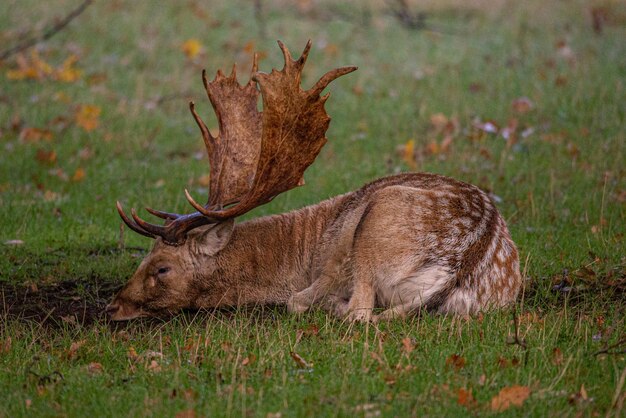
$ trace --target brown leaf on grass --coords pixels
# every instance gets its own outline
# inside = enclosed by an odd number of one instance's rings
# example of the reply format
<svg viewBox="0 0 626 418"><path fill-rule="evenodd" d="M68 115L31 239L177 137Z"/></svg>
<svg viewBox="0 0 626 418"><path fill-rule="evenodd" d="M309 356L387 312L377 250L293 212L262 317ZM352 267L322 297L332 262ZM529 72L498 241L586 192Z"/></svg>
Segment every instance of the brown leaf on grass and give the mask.
<svg viewBox="0 0 626 418"><path fill-rule="evenodd" d="M87 160L91 159L94 155L94 153L92 149L88 147L84 147L86 148L82 148L78 153L78 157L82 160Z"/></svg>
<svg viewBox="0 0 626 418"><path fill-rule="evenodd" d="M137 360L139 356L138 355L134 347L133 348L132 346L128 348L127 353L127 358L133 361Z"/></svg>
<svg viewBox="0 0 626 418"><path fill-rule="evenodd" d="M575 404L579 404L589 400L589 398L586 390L584 386L584 384L582 384L580 389L578 392L571 394L568 398L568 402L573 405Z"/></svg>
<svg viewBox="0 0 626 418"><path fill-rule="evenodd" d="M77 55L69 55L60 66L55 67L49 63L39 55L39 50L32 48L29 56L19 53L16 57L17 68L12 69L7 71L6 76L9 80L39 80L50 79L69 83L77 81L82 76L82 71L75 67L78 60Z"/></svg>
<svg viewBox="0 0 626 418"><path fill-rule="evenodd" d="M564 357L562 351L557 347L555 347L552 351L552 361L556 366L560 366L563 362Z"/></svg>
<svg viewBox="0 0 626 418"><path fill-rule="evenodd" d="M162 369L159 363L155 360L151 360L149 364L146 367L147 370L156 373L161 371Z"/></svg>
<svg viewBox="0 0 626 418"><path fill-rule="evenodd" d="M75 114L75 123L87 132L92 131L99 126L99 118L101 113L101 109L99 106L91 105L80 105Z"/></svg>
<svg viewBox="0 0 626 418"><path fill-rule="evenodd" d="M402 339L402 347L403 351L407 354L410 354L415 348L415 343L411 338L407 337L406 337Z"/></svg>
<svg viewBox="0 0 626 418"><path fill-rule="evenodd" d="M457 371L465 367L466 361L463 357L457 354L451 354L446 360L446 367L452 367Z"/></svg>
<svg viewBox="0 0 626 418"><path fill-rule="evenodd" d="M67 358L70 360L74 359L78 350L86 343L86 340L80 340L71 343L70 347L66 353Z"/></svg>
<svg viewBox="0 0 626 418"><path fill-rule="evenodd" d="M53 134L51 130L29 127L25 127L27 128L22 129L19 136L20 141L25 142L37 142L42 140L47 141L51 141L53 138Z"/></svg>
<svg viewBox="0 0 626 418"><path fill-rule="evenodd" d="M88 364L87 369L88 373L92 375L97 375L102 373L103 371L103 367L101 363L96 362L92 362Z"/></svg>
<svg viewBox="0 0 626 418"><path fill-rule="evenodd" d="M49 202L57 201L61 198L61 194L57 192L55 192L51 190L45 190L43 197L44 201Z"/></svg>
<svg viewBox="0 0 626 418"><path fill-rule="evenodd" d="M50 165L54 164L57 160L57 154L55 150L48 151L43 149L38 149L35 156L37 161L42 164L46 164Z"/></svg>
<svg viewBox="0 0 626 418"><path fill-rule="evenodd" d="M430 116L430 123L436 132L440 132L444 130L448 124L449 123L449 119L442 113L435 113Z"/></svg>
<svg viewBox="0 0 626 418"><path fill-rule="evenodd" d="M513 111L519 114L524 114L529 112L534 109L534 103L527 97L521 97L516 99L511 103L511 107Z"/></svg>
<svg viewBox="0 0 626 418"><path fill-rule="evenodd" d="M184 410L179 412L175 414L175 418L195 418L196 416L196 414L194 410L192 409L187 409L189 410Z"/></svg>
<svg viewBox="0 0 626 418"><path fill-rule="evenodd" d="M477 405L477 401L474 399L471 388L468 390L464 388L460 388L457 392L457 403L462 406L469 408L475 407Z"/></svg>
<svg viewBox="0 0 626 418"><path fill-rule="evenodd" d="M77 168L72 177L72 181L77 182L79 182L83 180L85 176L85 171L82 167L78 167L80 168Z"/></svg>
<svg viewBox="0 0 626 418"><path fill-rule="evenodd" d="M241 363L242 366L246 366L254 364L257 358L256 357L254 354L250 354L250 355L244 358Z"/></svg>
<svg viewBox="0 0 626 418"><path fill-rule="evenodd" d="M12 344L12 340L11 336L8 336L5 340L0 346L0 353L9 353L10 349L11 351Z"/></svg>
<svg viewBox="0 0 626 418"><path fill-rule="evenodd" d="M495 396L491 399L491 409L494 411L501 412L506 410L513 406L521 406L530 394L530 388L527 386L514 385L509 387L505 387Z"/></svg>
<svg viewBox="0 0 626 418"><path fill-rule="evenodd" d="M75 65L78 61L78 56L72 55L66 59L60 67L56 69L55 75L55 79L59 81L70 83L77 81L82 76L82 71L76 68Z"/></svg>
<svg viewBox="0 0 626 418"><path fill-rule="evenodd" d="M307 369L312 368L312 364L308 363L305 359L295 352L293 350L289 353L291 357L298 366L300 368Z"/></svg>

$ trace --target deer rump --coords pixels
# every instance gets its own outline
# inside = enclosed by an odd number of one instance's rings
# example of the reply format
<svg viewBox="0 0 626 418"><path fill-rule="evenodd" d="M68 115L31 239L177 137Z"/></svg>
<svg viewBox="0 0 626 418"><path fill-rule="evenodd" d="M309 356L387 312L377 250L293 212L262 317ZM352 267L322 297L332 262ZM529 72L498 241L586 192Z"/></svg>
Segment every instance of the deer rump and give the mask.
<svg viewBox="0 0 626 418"><path fill-rule="evenodd" d="M345 66L328 72L309 90L300 89L301 74L311 46L310 40L300 58L294 61L285 46L279 42L285 61L284 69L266 74L257 71L256 55L249 83L238 84L235 67L228 78L219 71L211 83L203 72L203 83L219 121L219 135L212 135L190 102L191 113L200 128L210 161L210 189L206 205L198 204L185 189L185 196L197 212L182 215L146 208L150 213L165 220L164 225L155 225L142 220L133 209L129 218L117 202L118 213L129 228L155 240L154 247L106 310L115 321L171 313L183 308L208 308L246 304L284 303L292 313L318 306L348 320L363 321L401 317L423 306L444 313L469 314L492 307L501 307L515 300L521 284L518 255L505 223L487 195L475 186L434 174L408 173L379 179L355 191L296 211L235 224L234 219L290 189L304 184L303 173L321 151L330 120L323 107L329 95L319 96L331 81L357 68ZM263 102L263 113L256 110L259 93ZM387 308L379 315L372 315L375 307Z"/></svg>

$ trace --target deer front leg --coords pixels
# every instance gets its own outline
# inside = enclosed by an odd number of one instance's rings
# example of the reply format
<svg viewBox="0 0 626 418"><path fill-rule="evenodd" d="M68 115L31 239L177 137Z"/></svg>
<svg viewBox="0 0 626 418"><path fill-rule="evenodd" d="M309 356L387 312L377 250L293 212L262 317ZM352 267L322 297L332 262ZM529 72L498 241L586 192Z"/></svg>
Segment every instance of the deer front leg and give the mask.
<svg viewBox="0 0 626 418"><path fill-rule="evenodd" d="M307 288L295 294L288 300L287 305L288 311L294 313L302 313L309 309L314 304L318 302L330 294L336 287L336 276L322 273L323 274Z"/></svg>
<svg viewBox="0 0 626 418"><path fill-rule="evenodd" d="M346 319L352 322L366 322L370 321L375 304L376 296L373 286L373 278L372 273L364 266L358 266L355 272L356 278L354 284L353 291L347 307Z"/></svg>

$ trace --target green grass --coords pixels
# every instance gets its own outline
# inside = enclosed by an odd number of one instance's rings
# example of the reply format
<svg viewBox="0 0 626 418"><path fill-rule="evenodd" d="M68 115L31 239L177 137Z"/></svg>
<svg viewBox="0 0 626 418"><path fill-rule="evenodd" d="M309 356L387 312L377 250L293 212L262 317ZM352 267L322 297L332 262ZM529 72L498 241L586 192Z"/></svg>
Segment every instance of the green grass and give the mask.
<svg viewBox="0 0 626 418"><path fill-rule="evenodd" d="M74 53L83 76L73 84L48 79L13 81L6 74L17 66L15 57L0 63L0 298L0 416L168 415L193 409L198 416L320 416L449 416L492 414L491 401L503 387L528 386L531 394L521 407L507 408L505 415L619 416L624 411L626 362L623 343L605 354L596 352L625 339L626 233L626 89L626 9L619 1L419 2L435 31L407 31L386 10L386 2L372 1L350 7L325 1L293 6L288 2L262 2L267 39L260 38L252 4L184 2L97 2L67 28L37 48L41 57L56 67ZM275 38L283 40L296 56L310 37L314 43L302 84L309 86L329 68L356 64L360 70L333 83L327 109L333 119L325 149L307 173L307 186L286 193L247 217L287 211L353 189L378 176L409 169L442 173L479 185L495 194L519 249L527 285L517 308L523 346L506 342L515 333L511 311L488 313L468 321L427 315L386 324L350 326L318 312L294 317L279 306L181 315L165 322L139 321L116 328L101 315L80 326L81 307L95 313L134 270L150 241L127 231L122 239L114 202L181 212L190 210L181 190L188 186L199 199L206 192L196 180L209 171L200 137L186 104L192 98L210 127L217 126L199 79L202 67L211 74L236 62L244 80L250 60L249 43L264 54L262 71L282 64ZM14 45L30 29L39 28L77 5L78 1L10 2L0 5L0 46ZM477 130L475 122L491 120L504 127L517 118L517 142ZM450 148L445 152L428 152L445 138L430 122L437 113L455 122ZM89 132L73 123L80 105L100 107L99 127ZM601 35L593 32L590 10L604 7L609 13ZM190 61L180 48L191 37L200 40L205 53ZM52 140L28 141L25 128L51 129ZM517 113L510 104L519 97L529 97L534 107L527 113ZM413 139L417 153L409 165L397 150ZM314 365L302 371L290 355L292 350ZM52 164L38 160L37 151L57 152ZM458 402L460 389L471 390L475 402ZM86 174L80 182L71 180L78 167ZM563 279L570 292L552 290ZM463 368L453 365L453 354L463 357ZM101 370L89 371L89 363L100 363ZM6 245L7 240L22 240L22 245ZM403 340L415 349L404 350Z"/></svg>

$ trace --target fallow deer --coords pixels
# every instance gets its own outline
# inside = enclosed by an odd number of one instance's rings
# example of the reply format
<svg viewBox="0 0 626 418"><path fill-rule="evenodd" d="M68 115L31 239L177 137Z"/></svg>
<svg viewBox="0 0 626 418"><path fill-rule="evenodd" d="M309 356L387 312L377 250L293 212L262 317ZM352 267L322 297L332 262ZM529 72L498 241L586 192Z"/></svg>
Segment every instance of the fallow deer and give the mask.
<svg viewBox="0 0 626 418"><path fill-rule="evenodd" d="M399 317L421 308L439 312L463 315L494 307L501 307L515 300L521 285L518 254L504 221L486 193L474 186L437 174L407 173L378 179L360 189L293 212L270 216L235 224L234 219L286 191L303 184L303 173L321 151L330 120L323 107L329 95L319 96L331 81L357 69L347 66L327 72L309 91L300 89L301 74L311 46L310 40L299 59L293 60L287 48L279 41L285 63L282 71L258 72L255 55L250 81L243 86L238 83L234 66L230 77L219 72L211 83L203 72L203 83L218 119L219 135L213 136L190 102L191 112L202 134L210 161L210 188L207 204L201 205L185 190L186 197L196 211L189 214L174 214L146 208L152 214L164 220L164 226L144 222L133 209L129 218L118 201L117 210L126 225L137 233L156 239L153 247L131 278L106 309L114 321L170 313L185 308L211 308L249 304L286 304L290 312L301 312L317 305L352 321ZM259 93L262 97L263 111L256 110ZM386 308L379 316L371 316L374 308Z"/></svg>

